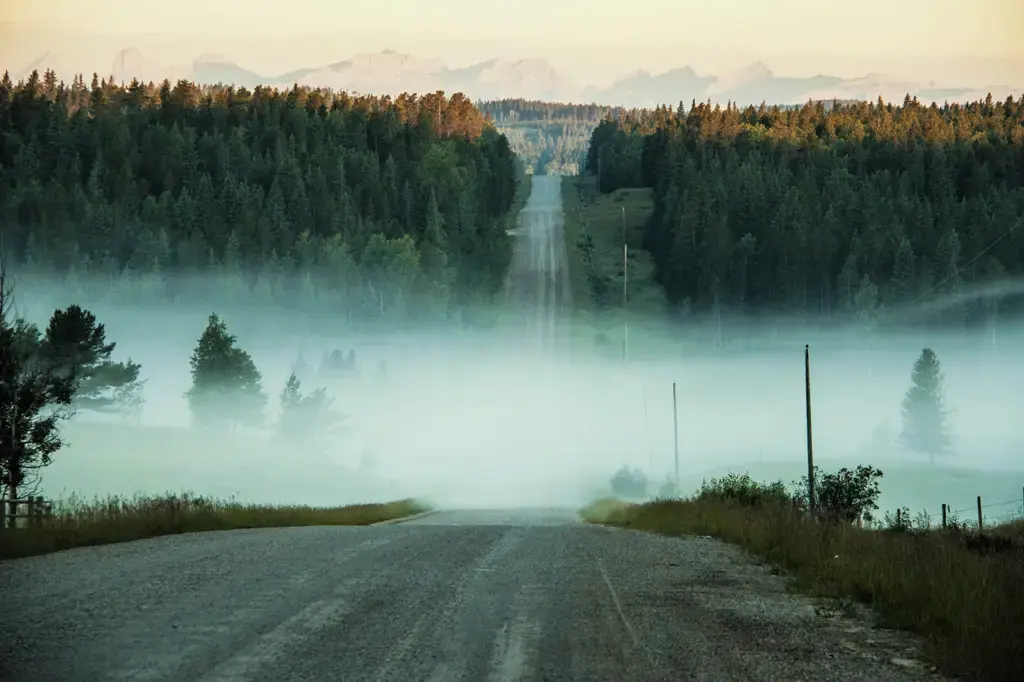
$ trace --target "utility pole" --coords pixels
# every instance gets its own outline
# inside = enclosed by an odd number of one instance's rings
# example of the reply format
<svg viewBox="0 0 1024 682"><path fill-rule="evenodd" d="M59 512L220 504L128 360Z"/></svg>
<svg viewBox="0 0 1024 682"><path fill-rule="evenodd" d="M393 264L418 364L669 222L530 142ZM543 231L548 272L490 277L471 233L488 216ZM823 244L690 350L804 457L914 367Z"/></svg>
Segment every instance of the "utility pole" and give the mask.
<svg viewBox="0 0 1024 682"><path fill-rule="evenodd" d="M674 467L676 494L679 495L679 459L678 436L678 422L677 399L676 382L673 382L673 411L674 433Z"/></svg>
<svg viewBox="0 0 1024 682"><path fill-rule="evenodd" d="M809 345L805 344L805 391L806 413L806 433L807 455L808 477L808 494L809 510L814 510L815 506L815 492L812 425L811 394L809 352Z"/></svg>
<svg viewBox="0 0 1024 682"><path fill-rule="evenodd" d="M623 308L625 309L628 305L628 245L624 244L623 247Z"/></svg>
<svg viewBox="0 0 1024 682"><path fill-rule="evenodd" d="M622 224L623 246L623 306L625 309L628 305L628 246L626 238L626 228L625 205L622 208Z"/></svg>
<svg viewBox="0 0 1024 682"><path fill-rule="evenodd" d="M622 213L623 245L623 312L625 313L628 307L628 246L626 242L625 219L625 206L622 206ZM624 322L623 353L623 358L628 360L628 324Z"/></svg>
<svg viewBox="0 0 1024 682"><path fill-rule="evenodd" d="M644 409L644 425L645 441L648 452L648 478L650 481L653 477L653 452L650 445L649 429L648 412L648 408L646 398L646 391L645 384L642 384L642 393Z"/></svg>

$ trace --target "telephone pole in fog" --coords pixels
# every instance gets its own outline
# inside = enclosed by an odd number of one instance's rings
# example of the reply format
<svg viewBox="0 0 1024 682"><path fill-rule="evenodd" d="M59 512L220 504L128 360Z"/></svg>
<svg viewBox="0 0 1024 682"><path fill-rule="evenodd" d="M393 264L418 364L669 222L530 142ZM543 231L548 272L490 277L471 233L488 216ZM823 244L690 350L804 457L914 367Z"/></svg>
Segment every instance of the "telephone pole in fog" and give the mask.
<svg viewBox="0 0 1024 682"><path fill-rule="evenodd" d="M623 255L623 307L626 308L628 304L628 245L626 237L626 223L625 206L621 206L622 216Z"/></svg>
<svg viewBox="0 0 1024 682"><path fill-rule="evenodd" d="M814 471L812 425L810 371L809 356L809 345L805 344L805 391L806 413L806 432L807 454L808 478L808 494L809 510L815 509L815 490Z"/></svg>
<svg viewBox="0 0 1024 682"><path fill-rule="evenodd" d="M624 316L628 308L628 246L626 239L625 206L622 206L622 213L623 247L623 308ZM623 351L623 358L628 360L628 324L624 322Z"/></svg>
<svg viewBox="0 0 1024 682"><path fill-rule="evenodd" d="M678 437L678 422L677 399L676 382L673 382L672 390L673 400L674 443L674 466L676 495L679 495L679 460Z"/></svg>

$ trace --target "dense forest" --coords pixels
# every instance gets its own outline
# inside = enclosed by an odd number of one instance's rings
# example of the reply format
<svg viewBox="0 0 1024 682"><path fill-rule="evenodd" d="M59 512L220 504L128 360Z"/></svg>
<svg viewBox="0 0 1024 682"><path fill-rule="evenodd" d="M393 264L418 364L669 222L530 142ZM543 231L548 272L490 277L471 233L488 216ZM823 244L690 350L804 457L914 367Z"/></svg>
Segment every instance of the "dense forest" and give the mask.
<svg viewBox="0 0 1024 682"><path fill-rule="evenodd" d="M297 87L290 90L201 87L189 82L117 85L95 78L88 86L79 75L67 86L51 72L33 75L15 85L6 74L0 82L0 216L4 251L17 270L87 288L90 298L196 300L209 291L236 301L285 306L317 305L349 318L445 316L463 301L488 296L499 288L512 252L502 219L512 206L517 180L516 161L507 140L465 96L439 93L392 98L359 97Z"/></svg>
<svg viewBox="0 0 1024 682"><path fill-rule="evenodd" d="M479 102L478 107L508 139L514 151L528 169L535 174L578 175L581 169L593 130L602 119L623 114L623 109L593 104L585 105L553 103L519 99Z"/></svg>
<svg viewBox="0 0 1024 682"><path fill-rule="evenodd" d="M798 109L718 107L707 104L631 112L601 122L593 131L585 166L604 194L626 187L652 187L656 206L644 234L644 246L655 259L657 276L673 305L700 312L783 312L820 319L848 311L870 319L885 310L934 298L957 302L927 317L927 322L959 326L994 322L1000 314L1022 311L1021 297L1001 294L970 298L967 292L1024 272L1024 100L993 102L991 97L981 102L926 107L909 97L899 106L888 103L809 104Z"/></svg>

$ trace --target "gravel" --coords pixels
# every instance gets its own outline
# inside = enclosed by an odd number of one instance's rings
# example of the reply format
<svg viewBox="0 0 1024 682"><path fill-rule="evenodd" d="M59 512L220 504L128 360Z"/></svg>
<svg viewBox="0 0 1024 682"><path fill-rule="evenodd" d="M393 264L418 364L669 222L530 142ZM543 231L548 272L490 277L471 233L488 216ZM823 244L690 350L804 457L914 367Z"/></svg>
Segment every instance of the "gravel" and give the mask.
<svg viewBox="0 0 1024 682"><path fill-rule="evenodd" d="M0 650L0 677L15 680L458 680L678 680L893 681L939 679L919 659L915 643L906 635L878 630L862 619L825 611L815 602L788 591L786 581L733 547L706 538L674 538L581 524L571 511L543 510L531 512L438 512L401 524L359 528L323 527L196 533L0 562L0 599L9 622Z"/></svg>

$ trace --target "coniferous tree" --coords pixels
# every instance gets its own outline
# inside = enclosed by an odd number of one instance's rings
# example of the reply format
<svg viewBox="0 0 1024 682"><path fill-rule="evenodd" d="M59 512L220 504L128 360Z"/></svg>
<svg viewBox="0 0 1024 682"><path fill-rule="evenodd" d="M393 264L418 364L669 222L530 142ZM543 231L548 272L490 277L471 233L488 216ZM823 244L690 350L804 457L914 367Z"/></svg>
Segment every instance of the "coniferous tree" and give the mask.
<svg viewBox="0 0 1024 682"><path fill-rule="evenodd" d="M292 371L280 396L281 415L279 423L280 433L290 438L314 440L320 436L334 434L343 416L333 408L334 399L328 395L325 387L320 387L307 394L302 393L301 380Z"/></svg>
<svg viewBox="0 0 1024 682"><path fill-rule="evenodd" d="M940 363L934 351L925 347L914 365L911 376L912 384L905 396L902 403L903 426L900 438L901 442L912 450L928 455L933 465L936 456L949 453L950 438L947 431L945 402L943 385L944 379Z"/></svg>
<svg viewBox="0 0 1024 682"><path fill-rule="evenodd" d="M54 311L40 343L40 350L51 362L75 382L74 407L98 411L132 410L137 407L144 381L139 379L141 366L130 359L122 363L110 360L117 343L106 341L105 325L98 323L94 314L78 305L72 305L64 309Z"/></svg>
<svg viewBox="0 0 1024 682"><path fill-rule="evenodd" d="M228 333L226 326L215 313L208 317L208 324L200 338L190 359L192 386L185 394L195 422L199 425L212 425L218 423L242 424L262 426L267 399L262 387L262 377L249 354L235 345L238 338Z"/></svg>
<svg viewBox="0 0 1024 682"><path fill-rule="evenodd" d="M137 302L159 298L186 301L213 291L241 305L252 302L342 313L346 321L358 316L421 314L413 296L446 312L460 300L454 293L483 284L496 290L511 256L504 230L493 229L511 208L517 181L516 159L506 141L462 95L427 94L381 98L299 88L282 91L264 88L258 94L226 86L201 86L186 82L120 87L98 80L91 94L77 77L69 88L54 80L52 94L43 85L54 76L35 73L20 84L0 79L0 197L0 218L16 258L50 279L64 278L112 301ZM385 241L364 265L360 257L374 236ZM419 266L421 245L436 272L424 274ZM429 212L435 228L424 240L424 215ZM51 106L63 99L76 99L75 107Z"/></svg>
<svg viewBox="0 0 1024 682"><path fill-rule="evenodd" d="M70 408L75 388L73 380L37 352L37 346L26 342L34 337L24 320L15 319L13 313L12 286L0 261L0 493L6 498L18 498L24 494L18 491L42 468L50 464L52 456L63 445L58 426L60 421L71 416Z"/></svg>

